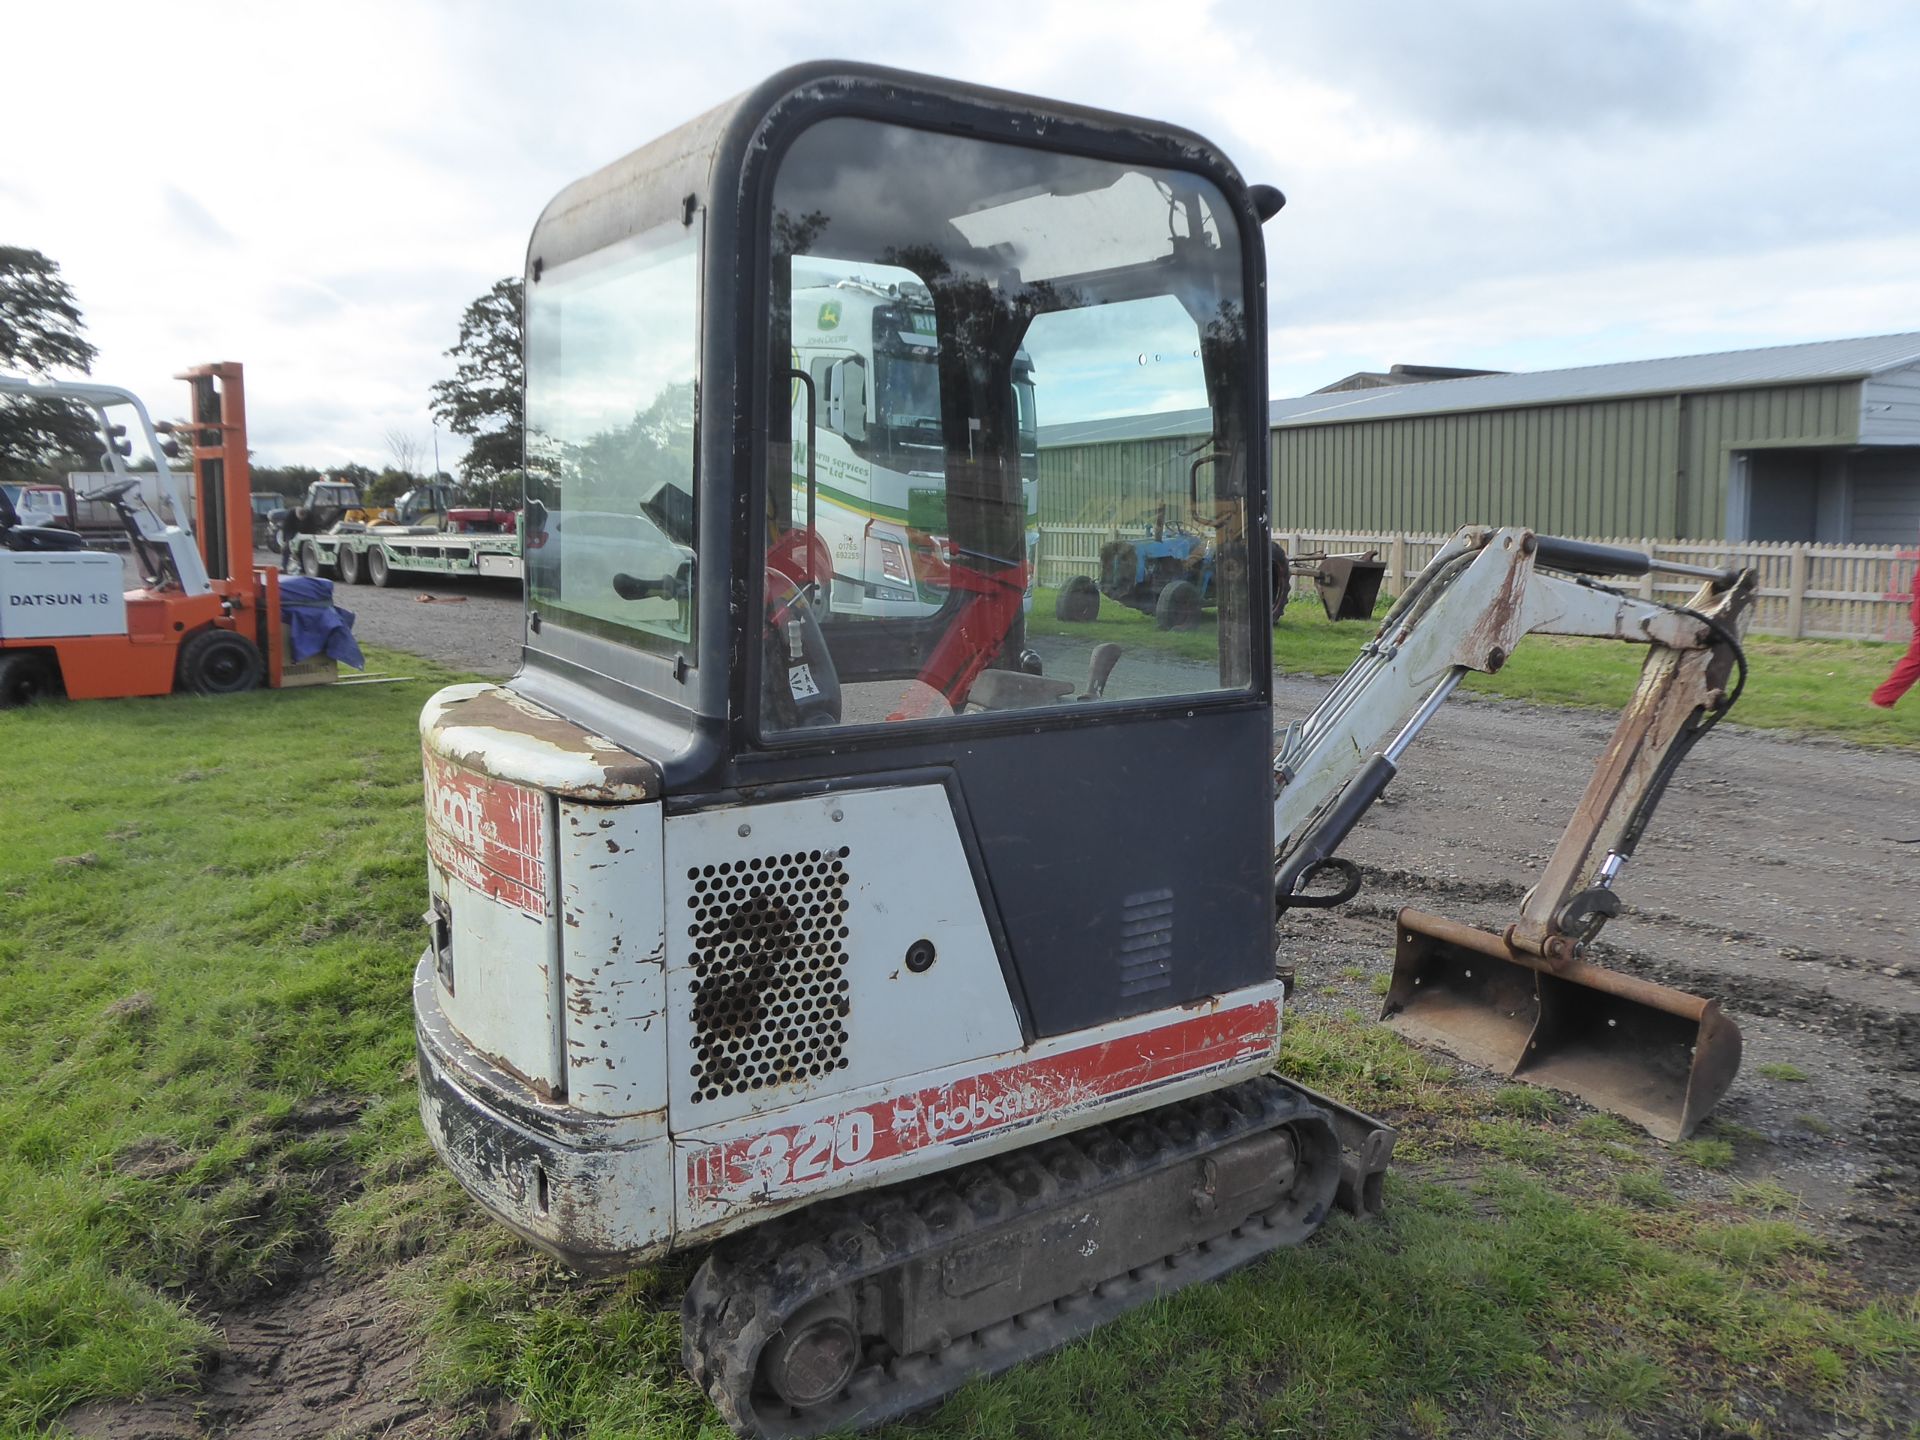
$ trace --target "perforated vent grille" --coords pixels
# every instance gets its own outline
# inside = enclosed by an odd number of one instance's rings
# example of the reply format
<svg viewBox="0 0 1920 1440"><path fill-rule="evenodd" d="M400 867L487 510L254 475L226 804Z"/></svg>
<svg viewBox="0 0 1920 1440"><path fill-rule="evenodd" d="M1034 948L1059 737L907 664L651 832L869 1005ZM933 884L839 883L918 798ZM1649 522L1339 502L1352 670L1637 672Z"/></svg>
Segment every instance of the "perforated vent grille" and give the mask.
<svg viewBox="0 0 1920 1440"><path fill-rule="evenodd" d="M845 978L846 846L702 866L689 869L692 953L693 1075L696 1103L819 1076L844 1067L849 984Z"/></svg>

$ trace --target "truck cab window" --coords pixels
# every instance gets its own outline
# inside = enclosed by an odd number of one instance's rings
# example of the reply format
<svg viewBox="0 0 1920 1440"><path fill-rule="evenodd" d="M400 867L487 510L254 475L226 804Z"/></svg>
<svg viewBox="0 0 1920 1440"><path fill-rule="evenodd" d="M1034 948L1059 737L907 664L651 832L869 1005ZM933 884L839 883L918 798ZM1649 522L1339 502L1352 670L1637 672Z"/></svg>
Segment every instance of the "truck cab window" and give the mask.
<svg viewBox="0 0 1920 1440"><path fill-rule="evenodd" d="M763 734L824 725L897 724L998 710L1087 705L1244 690L1252 672L1247 616L1251 545L1245 504L1247 359L1240 246L1223 198L1199 177L837 117L807 129L780 162L771 231L769 353L787 360L772 377L767 464L767 638L759 680ZM1085 546L1085 520L1063 523L1056 545L1081 545L1049 559L1040 549L1042 514L1069 515L1075 476L1050 474L1043 442L1049 425L1162 411L1175 391L1211 433L1146 476L1127 516L1100 517L1113 533ZM1148 353L1182 361L1117 390L1098 381L1106 368Z"/></svg>
<svg viewBox="0 0 1920 1440"><path fill-rule="evenodd" d="M529 604L548 623L691 659L694 642L695 449L699 225L668 225L544 272L527 285L527 498L524 549Z"/></svg>

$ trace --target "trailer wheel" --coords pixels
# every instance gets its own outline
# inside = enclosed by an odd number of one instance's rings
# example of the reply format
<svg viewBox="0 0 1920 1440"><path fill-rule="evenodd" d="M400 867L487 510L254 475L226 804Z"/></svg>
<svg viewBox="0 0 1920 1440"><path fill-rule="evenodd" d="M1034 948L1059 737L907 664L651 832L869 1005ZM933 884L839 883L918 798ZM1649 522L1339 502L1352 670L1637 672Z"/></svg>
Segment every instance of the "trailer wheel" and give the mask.
<svg viewBox="0 0 1920 1440"><path fill-rule="evenodd" d="M259 649L245 636L233 631L210 628L194 632L181 646L178 664L178 689L195 694L212 695L243 693L258 688L265 677L265 663Z"/></svg>
<svg viewBox="0 0 1920 1440"><path fill-rule="evenodd" d="M360 553L344 542L339 545L336 553L335 566L341 582L348 585L361 584L362 572Z"/></svg>
<svg viewBox="0 0 1920 1440"><path fill-rule="evenodd" d="M377 587L385 588L392 583L392 571L383 550L373 545L364 554L367 577L371 584Z"/></svg>
<svg viewBox="0 0 1920 1440"><path fill-rule="evenodd" d="M1200 620L1202 612L1202 597L1199 587L1190 581L1178 580L1166 585L1161 591L1154 611L1156 625L1159 630L1184 630L1190 628Z"/></svg>
<svg viewBox="0 0 1920 1440"><path fill-rule="evenodd" d="M1098 585L1090 576L1078 575L1070 578L1058 593L1056 600L1056 620L1072 623L1083 623L1095 620L1098 616L1101 595Z"/></svg>
<svg viewBox="0 0 1920 1440"><path fill-rule="evenodd" d="M1291 574L1288 556L1283 546L1276 542L1271 545L1272 565L1272 610L1271 617L1274 624L1278 624L1283 617L1290 597Z"/></svg>
<svg viewBox="0 0 1920 1440"><path fill-rule="evenodd" d="M25 706L58 695L60 686L57 668L46 653L33 651L0 652L0 710Z"/></svg>
<svg viewBox="0 0 1920 1440"><path fill-rule="evenodd" d="M317 545L309 541L301 545L299 555L300 570L307 578L320 578L323 566Z"/></svg>

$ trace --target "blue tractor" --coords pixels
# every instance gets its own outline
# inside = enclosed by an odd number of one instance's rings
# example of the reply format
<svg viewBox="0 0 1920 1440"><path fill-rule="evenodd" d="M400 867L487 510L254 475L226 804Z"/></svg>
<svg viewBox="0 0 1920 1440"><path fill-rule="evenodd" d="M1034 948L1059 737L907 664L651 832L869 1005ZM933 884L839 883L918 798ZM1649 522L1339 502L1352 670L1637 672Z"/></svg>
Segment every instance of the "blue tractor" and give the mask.
<svg viewBox="0 0 1920 1440"><path fill-rule="evenodd" d="M1213 545L1209 536L1166 524L1163 506L1145 536L1109 539L1100 549L1098 578L1083 575L1070 578L1055 600L1058 619L1078 623L1096 619L1102 595L1152 617L1160 630L1186 630L1199 622L1216 600ZM1348 556L1313 555L1297 566L1299 573L1313 576L1330 618L1339 620L1371 617L1385 571L1374 552ZM1295 567L1278 540L1270 542L1272 621L1278 623L1286 608Z"/></svg>

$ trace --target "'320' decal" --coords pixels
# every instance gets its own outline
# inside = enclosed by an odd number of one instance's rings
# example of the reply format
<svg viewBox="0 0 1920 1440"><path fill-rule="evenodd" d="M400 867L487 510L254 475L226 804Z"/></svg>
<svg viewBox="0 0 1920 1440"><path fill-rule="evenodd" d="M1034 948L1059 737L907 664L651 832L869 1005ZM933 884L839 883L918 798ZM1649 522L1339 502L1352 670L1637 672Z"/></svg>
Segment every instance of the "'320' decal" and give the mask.
<svg viewBox="0 0 1920 1440"><path fill-rule="evenodd" d="M834 1169L857 1165L873 1155L875 1132L873 1116L863 1109L842 1114L835 1120L819 1120L793 1129L769 1131L753 1139L743 1157L749 1185L777 1188L790 1183L817 1180Z"/></svg>

